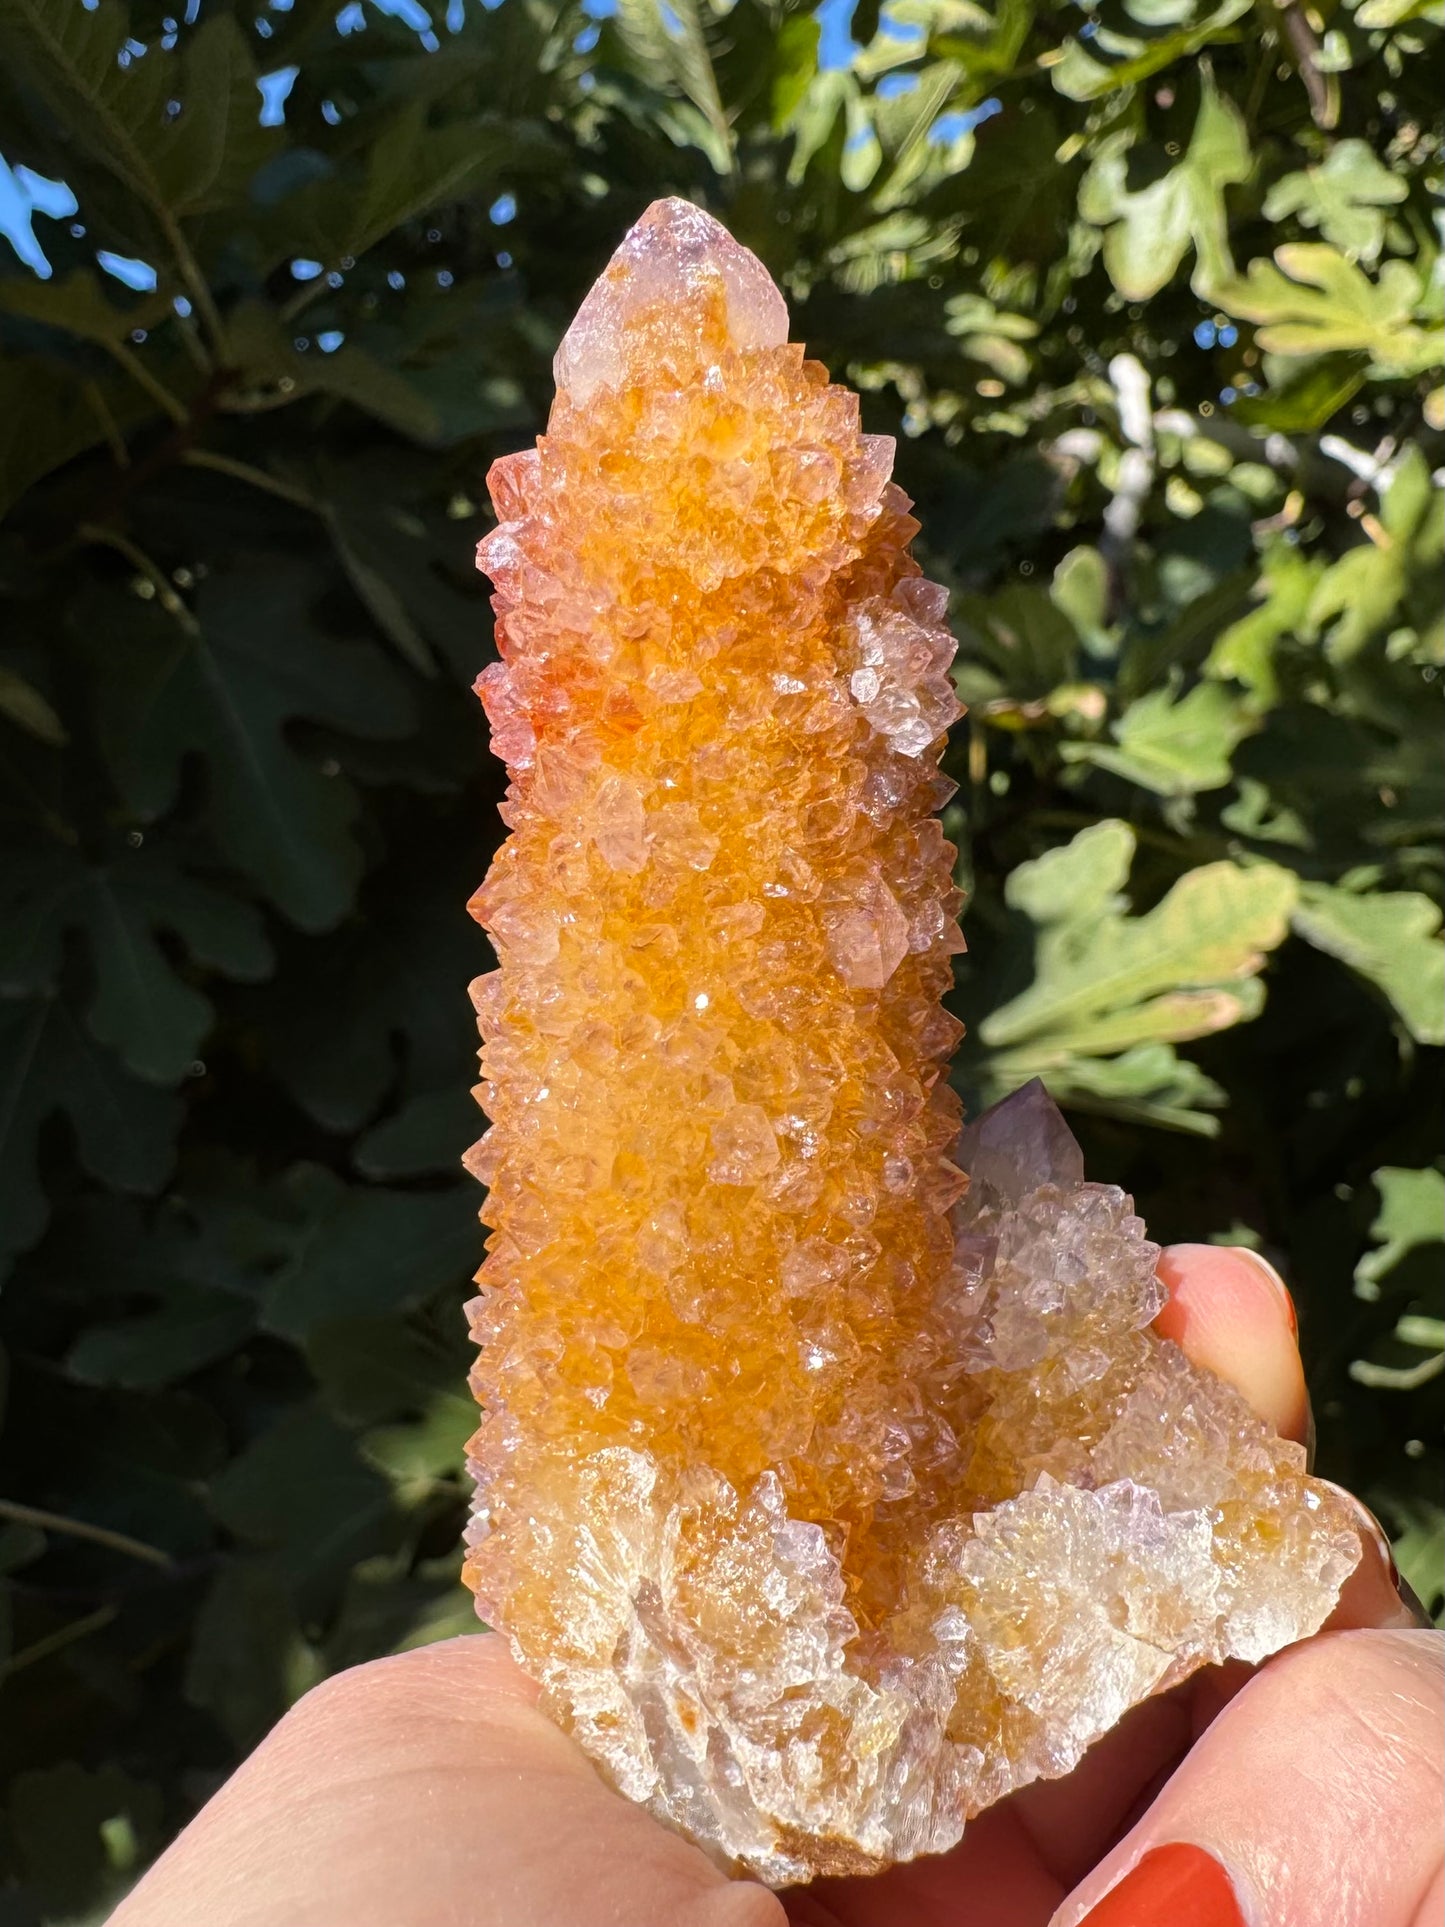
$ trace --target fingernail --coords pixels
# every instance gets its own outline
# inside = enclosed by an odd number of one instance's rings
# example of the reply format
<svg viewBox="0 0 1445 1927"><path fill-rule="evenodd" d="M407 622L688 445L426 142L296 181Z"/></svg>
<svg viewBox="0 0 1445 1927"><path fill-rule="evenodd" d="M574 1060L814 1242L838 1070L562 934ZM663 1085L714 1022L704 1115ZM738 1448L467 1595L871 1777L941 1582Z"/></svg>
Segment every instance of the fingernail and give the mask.
<svg viewBox="0 0 1445 1927"><path fill-rule="evenodd" d="M1220 1862L1201 1847L1186 1843L1174 1843L1154 1849L1080 1922L1080 1927L1247 1927L1230 1880Z"/></svg>
<svg viewBox="0 0 1445 1927"><path fill-rule="evenodd" d="M1377 1519L1352 1493L1330 1481L1319 1481L1346 1509L1359 1534L1363 1550L1359 1564L1347 1580L1338 1605L1329 1623L1334 1630L1355 1627L1388 1628L1430 1627L1432 1620L1397 1567L1387 1536Z"/></svg>
<svg viewBox="0 0 1445 1927"><path fill-rule="evenodd" d="M1276 1292L1286 1312L1292 1335L1298 1337L1298 1318L1293 1298L1283 1278L1273 1265L1254 1249L1237 1246L1238 1255L1249 1261L1264 1275Z"/></svg>

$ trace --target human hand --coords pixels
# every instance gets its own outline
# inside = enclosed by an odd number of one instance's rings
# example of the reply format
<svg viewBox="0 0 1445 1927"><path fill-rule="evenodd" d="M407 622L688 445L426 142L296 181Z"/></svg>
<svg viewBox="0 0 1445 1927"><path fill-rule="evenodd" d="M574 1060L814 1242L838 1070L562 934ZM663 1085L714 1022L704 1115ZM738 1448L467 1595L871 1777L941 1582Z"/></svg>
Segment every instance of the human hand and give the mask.
<svg viewBox="0 0 1445 1927"><path fill-rule="evenodd" d="M324 1683L294 1707L112 1916L110 1927L540 1927L1050 1927L1442 1927L1445 1917L1442 1835L1442 1642L1400 1598L1384 1536L1361 1507L1362 1558L1327 1629L1256 1668L1215 1668L1134 1709L1065 1780L1031 1786L977 1818L956 1850L866 1879L828 1880L781 1895L722 1877L700 1852L604 1785L579 1749L536 1708L536 1690L495 1635L460 1639L356 1668ZM1310 1421L1288 1293L1250 1253L1183 1245L1166 1252L1160 1270L1172 1293L1158 1328L1236 1386L1280 1432L1304 1440Z"/></svg>

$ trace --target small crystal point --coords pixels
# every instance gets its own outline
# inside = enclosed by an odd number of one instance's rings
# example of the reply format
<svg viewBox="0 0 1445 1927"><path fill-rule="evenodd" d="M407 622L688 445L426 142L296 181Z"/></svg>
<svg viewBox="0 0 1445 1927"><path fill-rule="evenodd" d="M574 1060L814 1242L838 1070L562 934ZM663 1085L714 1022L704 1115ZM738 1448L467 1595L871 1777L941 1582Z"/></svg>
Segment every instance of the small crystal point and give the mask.
<svg viewBox="0 0 1445 1927"><path fill-rule="evenodd" d="M972 1121L961 1134L955 1160L975 1184L988 1186L1002 1199L1014 1202L1046 1183L1069 1189L1084 1182L1084 1154L1041 1080L1035 1077Z"/></svg>
<svg viewBox="0 0 1445 1927"><path fill-rule="evenodd" d="M575 406L584 404L600 386L618 386L630 367L624 336L650 317L669 314L687 323L690 310L701 310L718 289L723 294L728 338L740 351L779 347L787 342L788 318L785 301L761 262L708 213L675 196L654 202L632 227L582 304L554 357L555 382Z"/></svg>

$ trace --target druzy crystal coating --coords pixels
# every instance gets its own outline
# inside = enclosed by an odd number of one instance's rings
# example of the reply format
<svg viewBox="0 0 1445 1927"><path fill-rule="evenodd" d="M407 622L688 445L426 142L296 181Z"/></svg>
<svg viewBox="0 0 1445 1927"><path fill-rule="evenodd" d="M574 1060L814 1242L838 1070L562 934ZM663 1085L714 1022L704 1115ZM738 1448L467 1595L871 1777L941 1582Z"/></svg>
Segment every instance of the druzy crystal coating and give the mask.
<svg viewBox="0 0 1445 1927"><path fill-rule="evenodd" d="M1359 1550L1341 1505L1234 1394L1149 1330L1161 1302L1154 1247L1123 1192L1085 1181L1078 1147L1040 1086L1030 1086L963 1131L945 1070L961 1028L941 1007L960 940L938 757L956 716L944 598L907 553L916 525L891 477L892 442L860 432L857 400L787 340L786 306L759 262L704 213L674 200L648 210L585 301L556 359L558 391L545 437L490 472L498 523L478 552L495 588L499 660L478 679L496 751L508 764L507 837L474 904L500 965L475 985L488 1131L470 1156L491 1229L473 1317L482 1421L471 1450L478 1495L466 1570L478 1600L607 1779L729 1866L776 1884L946 1849L970 1816L1031 1779L1064 1774L1131 1704L1225 1654L1254 1660L1321 1624Z"/></svg>

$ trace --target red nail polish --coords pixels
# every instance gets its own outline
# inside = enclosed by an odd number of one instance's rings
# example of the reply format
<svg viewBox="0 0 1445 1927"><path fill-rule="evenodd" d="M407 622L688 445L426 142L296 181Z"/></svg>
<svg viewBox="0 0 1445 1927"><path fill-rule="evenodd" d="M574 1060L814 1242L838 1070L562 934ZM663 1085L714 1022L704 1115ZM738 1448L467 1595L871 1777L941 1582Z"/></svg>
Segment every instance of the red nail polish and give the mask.
<svg viewBox="0 0 1445 1927"><path fill-rule="evenodd" d="M1175 1843L1152 1850L1086 1917L1080 1927L1247 1927L1227 1873L1212 1855L1193 1844Z"/></svg>

